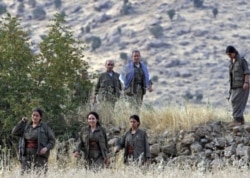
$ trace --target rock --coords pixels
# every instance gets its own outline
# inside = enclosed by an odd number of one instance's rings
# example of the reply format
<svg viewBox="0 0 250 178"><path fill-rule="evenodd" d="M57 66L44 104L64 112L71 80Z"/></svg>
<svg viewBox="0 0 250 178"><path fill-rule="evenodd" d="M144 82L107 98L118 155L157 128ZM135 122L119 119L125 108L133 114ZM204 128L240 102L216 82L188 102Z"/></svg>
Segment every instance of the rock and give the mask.
<svg viewBox="0 0 250 178"><path fill-rule="evenodd" d="M239 144L236 149L236 155L239 156L245 156L249 158L250 158L250 147L248 146L244 146L243 144Z"/></svg>
<svg viewBox="0 0 250 178"><path fill-rule="evenodd" d="M194 133L189 133L191 134L186 134L182 140L181 139L181 143L183 143L185 145L190 145L195 141L195 137Z"/></svg>
<svg viewBox="0 0 250 178"><path fill-rule="evenodd" d="M224 151L224 155L225 157L230 158L231 156L235 154L236 150L236 145L232 145L228 147L225 147Z"/></svg>
<svg viewBox="0 0 250 178"><path fill-rule="evenodd" d="M109 0L106 0L102 1L98 1L98 2L94 4L94 8L96 11L100 11L112 8L113 5L112 2L109 1Z"/></svg>
<svg viewBox="0 0 250 178"><path fill-rule="evenodd" d="M217 158L218 159L214 159L211 163L211 167L214 169L220 169L224 167L225 166L225 162L221 159Z"/></svg>
<svg viewBox="0 0 250 178"><path fill-rule="evenodd" d="M170 144L172 143L168 144L167 144L161 147L162 152L166 153L165 154L174 156L177 154L176 145L174 143Z"/></svg>
<svg viewBox="0 0 250 178"><path fill-rule="evenodd" d="M147 49L154 48L166 48L164 49L170 48L171 45L159 39L155 39L153 40L149 42L148 41L147 48Z"/></svg>
<svg viewBox="0 0 250 178"><path fill-rule="evenodd" d="M150 150L152 157L157 157L159 154L161 150L160 149L160 144L155 144L150 146Z"/></svg>
<svg viewBox="0 0 250 178"><path fill-rule="evenodd" d="M215 145L217 148L224 148L226 145L226 139L223 137L218 137L220 138L216 138L214 139Z"/></svg>
<svg viewBox="0 0 250 178"><path fill-rule="evenodd" d="M201 152L203 148L201 144L198 142L196 142L192 144L191 143L190 147L192 154L196 153Z"/></svg>

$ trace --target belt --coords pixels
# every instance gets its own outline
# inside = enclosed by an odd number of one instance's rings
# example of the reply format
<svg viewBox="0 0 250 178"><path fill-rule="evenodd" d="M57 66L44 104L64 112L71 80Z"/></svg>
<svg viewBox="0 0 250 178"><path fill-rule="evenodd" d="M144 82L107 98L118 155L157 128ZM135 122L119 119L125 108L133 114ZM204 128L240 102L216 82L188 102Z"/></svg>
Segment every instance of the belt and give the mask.
<svg viewBox="0 0 250 178"><path fill-rule="evenodd" d="M90 141L89 144L89 150L100 150L98 144L98 142L94 141Z"/></svg>
<svg viewBox="0 0 250 178"><path fill-rule="evenodd" d="M132 155L134 152L134 148L132 146L128 146L128 147L127 151L129 155Z"/></svg>
<svg viewBox="0 0 250 178"><path fill-rule="evenodd" d="M37 140L27 140L26 143L26 148L37 148L38 147L38 143Z"/></svg>

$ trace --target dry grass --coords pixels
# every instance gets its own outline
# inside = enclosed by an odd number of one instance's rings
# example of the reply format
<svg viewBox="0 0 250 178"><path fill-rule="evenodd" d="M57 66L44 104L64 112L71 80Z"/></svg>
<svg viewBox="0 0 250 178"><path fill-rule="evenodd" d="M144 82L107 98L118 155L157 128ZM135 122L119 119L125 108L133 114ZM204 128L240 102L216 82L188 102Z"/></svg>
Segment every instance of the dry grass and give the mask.
<svg viewBox="0 0 250 178"><path fill-rule="evenodd" d="M160 133L166 130L173 131L177 131L181 129L185 129L186 130L190 129L194 126L200 124L206 123L213 120L231 121L231 113L223 109L219 108L212 108L209 106L205 106L190 104L186 104L182 106L175 106L171 105L158 108L151 106L143 106L139 113L132 107L123 99L121 101L117 102L116 106L114 110L106 104L104 104L101 106L95 107L96 110L100 115L102 121L105 125L110 124L124 128L129 128L128 122L129 116L133 114L139 114L141 121L141 127L148 130L152 130L156 133Z"/></svg>
<svg viewBox="0 0 250 178"><path fill-rule="evenodd" d="M111 156L111 168L102 170L98 172L87 171L87 170L83 168L82 163L76 160L71 153L72 153L74 147L74 143L70 143L69 156L58 155L62 157L58 160L56 150L61 145L57 144L55 149L52 150L49 162L49 170L46 177L56 178L59 177L64 178L72 177L76 178L81 177L117 177L121 178L134 177L166 178L177 177L200 177L217 178L245 177L249 177L250 172L248 169L244 170L240 170L234 167L228 167L222 170L215 170L208 173L198 169L194 170L189 169L181 170L176 167L167 167L160 164L156 165L151 165L149 169L142 168L140 169L135 166L123 166L123 153L121 152L116 156ZM143 107L140 112L141 122L141 128L154 133L161 133L166 130L171 131L176 131L182 129L189 129L196 125L208 122L214 120L230 121L230 113L222 109L205 106L198 106L190 104L186 104L185 106L166 106L162 108L156 108L148 106ZM104 125L114 124L116 126L121 126L127 129L128 127L128 117L135 112L126 102L122 101L116 104L115 112L106 105L101 107L99 106L95 108L100 115ZM6 148L1 148L0 173L0 177L5 178L20 177L20 166L17 160L10 160L8 151L2 152ZM83 119L87 113L89 108L83 107L80 111L80 119ZM30 173L24 177L40 177L34 173ZM247 115L245 120L249 120L249 115Z"/></svg>

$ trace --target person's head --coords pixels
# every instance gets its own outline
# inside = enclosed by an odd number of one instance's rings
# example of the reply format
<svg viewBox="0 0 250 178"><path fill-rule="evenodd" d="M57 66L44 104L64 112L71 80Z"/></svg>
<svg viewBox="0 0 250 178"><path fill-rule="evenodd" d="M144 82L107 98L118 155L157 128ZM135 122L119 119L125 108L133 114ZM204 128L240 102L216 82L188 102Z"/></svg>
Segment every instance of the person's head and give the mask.
<svg viewBox="0 0 250 178"><path fill-rule="evenodd" d="M226 49L226 54L231 58L229 59L234 59L238 53L238 52L234 46L228 46Z"/></svg>
<svg viewBox="0 0 250 178"><path fill-rule="evenodd" d="M90 127L95 127L100 125L99 118L99 116L96 112L92 111L88 113L87 116L87 120Z"/></svg>
<svg viewBox="0 0 250 178"><path fill-rule="evenodd" d="M114 61L112 60L106 60L105 65L107 73L108 72L109 72L113 71L114 65Z"/></svg>
<svg viewBox="0 0 250 178"><path fill-rule="evenodd" d="M137 129L140 125L140 119L138 115L131 115L129 119L131 128L133 129Z"/></svg>
<svg viewBox="0 0 250 178"><path fill-rule="evenodd" d="M41 121L43 113L43 110L39 108L36 108L32 110L32 122L35 124L37 124Z"/></svg>
<svg viewBox="0 0 250 178"><path fill-rule="evenodd" d="M135 64L138 64L140 61L141 55L139 50L133 50L132 53L132 59Z"/></svg>

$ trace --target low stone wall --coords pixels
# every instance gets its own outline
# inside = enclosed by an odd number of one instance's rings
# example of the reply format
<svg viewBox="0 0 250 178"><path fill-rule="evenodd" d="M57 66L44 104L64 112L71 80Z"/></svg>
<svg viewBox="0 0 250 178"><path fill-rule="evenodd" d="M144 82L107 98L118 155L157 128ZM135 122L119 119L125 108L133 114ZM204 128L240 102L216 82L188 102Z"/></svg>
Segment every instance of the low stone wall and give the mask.
<svg viewBox="0 0 250 178"><path fill-rule="evenodd" d="M176 133L166 132L160 135L149 135L149 140L153 163L162 163L168 166L197 168L207 170L215 168L222 168L228 165L236 166L240 168L243 167L248 167L250 156L250 125L244 124L246 125L230 127L228 123L219 121L214 121L206 124L197 126L193 129L188 131L182 130ZM114 137L109 139L109 145L112 149L118 137ZM118 128L109 130L113 132L119 133Z"/></svg>
<svg viewBox="0 0 250 178"><path fill-rule="evenodd" d="M152 155L152 163L159 164L163 164L163 166L172 166L182 168L191 168L205 170L203 171L214 169L220 169L230 165L242 168L246 168L249 166L250 154L250 125L246 124L241 126L236 126L232 127L227 124L229 123L218 121L214 121L208 123L196 126L191 130L181 130L177 132L173 132L167 131L159 135L149 135L150 150ZM116 127L106 127L107 129L108 144L109 144L111 159L114 155L112 152L116 142L126 130ZM73 142L71 139L71 147Z"/></svg>

